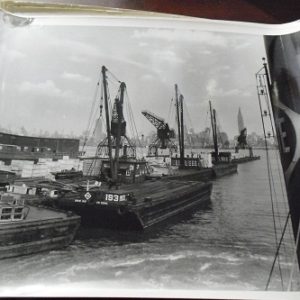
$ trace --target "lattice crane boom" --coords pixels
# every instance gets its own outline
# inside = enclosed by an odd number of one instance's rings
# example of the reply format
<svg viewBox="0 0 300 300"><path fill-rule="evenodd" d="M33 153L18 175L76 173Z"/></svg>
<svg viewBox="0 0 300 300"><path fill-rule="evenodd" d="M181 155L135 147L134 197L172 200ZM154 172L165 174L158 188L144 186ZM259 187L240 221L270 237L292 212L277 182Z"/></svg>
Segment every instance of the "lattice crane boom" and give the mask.
<svg viewBox="0 0 300 300"><path fill-rule="evenodd" d="M145 110L146 111L142 111L142 113L150 122L153 125L158 129L163 129L165 128L167 124L165 123L164 119L161 118L157 116L153 113Z"/></svg>
<svg viewBox="0 0 300 300"><path fill-rule="evenodd" d="M152 146L156 148L160 148L165 149L170 147L174 147L174 144L170 139L175 137L175 133L174 130L170 129L167 123L163 119L148 111L142 111L142 113L150 122L153 125L157 128L157 133L156 140L153 144Z"/></svg>

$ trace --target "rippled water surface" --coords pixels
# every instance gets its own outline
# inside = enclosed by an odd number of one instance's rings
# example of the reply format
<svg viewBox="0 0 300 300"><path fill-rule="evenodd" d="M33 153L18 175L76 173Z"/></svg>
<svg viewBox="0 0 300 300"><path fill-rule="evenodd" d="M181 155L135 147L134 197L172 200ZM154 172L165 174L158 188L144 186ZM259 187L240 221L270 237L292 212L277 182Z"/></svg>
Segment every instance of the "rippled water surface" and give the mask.
<svg viewBox="0 0 300 300"><path fill-rule="evenodd" d="M264 290L276 250L265 154L261 152L262 160L239 165L237 174L222 178L214 182L211 200L208 206L190 214L143 232L119 232L101 229L81 229L71 246L62 250L1 261L0 285L2 292L12 288L32 285L53 286L68 286L74 289L80 285L102 288L112 287L116 289L127 288L218 290ZM281 190L281 181L276 168L277 161L274 150L272 156L274 183L277 193L272 195L276 203L275 209L281 223L277 222L278 230L284 225L287 205ZM282 251L281 266L284 288L286 288L291 265L291 233L289 230L285 240L285 247ZM270 290L281 290L282 286L277 263L270 285Z"/></svg>

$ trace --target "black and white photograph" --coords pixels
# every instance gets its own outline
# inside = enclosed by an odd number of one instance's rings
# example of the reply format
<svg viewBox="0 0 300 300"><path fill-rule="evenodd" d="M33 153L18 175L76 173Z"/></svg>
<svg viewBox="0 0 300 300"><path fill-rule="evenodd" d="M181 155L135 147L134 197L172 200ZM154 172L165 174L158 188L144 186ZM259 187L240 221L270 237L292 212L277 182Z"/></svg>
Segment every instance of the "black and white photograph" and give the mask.
<svg viewBox="0 0 300 300"><path fill-rule="evenodd" d="M35 16L31 18L15 15L2 11L0 25L0 296L60 295L75 296L87 292L89 296L99 296L104 291L194 291L198 298L202 291L299 291L299 224L300 212L297 181L299 172L299 137L300 34L270 35L220 30L218 26L203 29L181 20L179 27L147 21L146 25L140 21L122 24L117 17L106 23L96 22L102 16Z"/></svg>

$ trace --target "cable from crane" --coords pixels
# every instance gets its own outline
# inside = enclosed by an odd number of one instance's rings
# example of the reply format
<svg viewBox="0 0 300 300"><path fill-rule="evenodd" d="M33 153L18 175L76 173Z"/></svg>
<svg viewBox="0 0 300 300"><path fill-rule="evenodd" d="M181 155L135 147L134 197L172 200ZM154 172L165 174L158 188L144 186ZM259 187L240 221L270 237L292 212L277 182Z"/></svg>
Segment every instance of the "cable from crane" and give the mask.
<svg viewBox="0 0 300 300"><path fill-rule="evenodd" d="M116 81L120 84L122 82L109 70L107 70L107 74L108 72L115 80Z"/></svg>
<svg viewBox="0 0 300 300"><path fill-rule="evenodd" d="M129 119L132 124L132 132L133 136L139 145L139 147L142 147L141 141L139 139L137 128L136 126L134 117L131 105L131 101L130 101L128 93L126 88L126 91L125 91L127 102L126 100L128 107Z"/></svg>
<svg viewBox="0 0 300 300"><path fill-rule="evenodd" d="M96 87L94 93L93 100L89 115L86 131L86 134L84 138L84 142L82 146L82 152L84 151L88 138L90 134L92 121L93 117L93 113L94 113L96 109L95 108L97 100L99 89L100 82L101 78L101 76L100 76L97 82Z"/></svg>
<svg viewBox="0 0 300 300"><path fill-rule="evenodd" d="M170 102L168 113L167 120L168 123L170 123L170 118L172 110L173 104L173 97Z"/></svg>
<svg viewBox="0 0 300 300"><path fill-rule="evenodd" d="M189 112L187 108L186 101L183 101L184 109L184 116L185 116L184 120L187 120L187 118L189 122L185 122L185 124L184 125L187 131L186 137L187 139L188 144L190 148L191 154L193 154L192 147L193 145L191 136L189 135L188 124L190 128L194 128L193 127L190 115L189 116Z"/></svg>

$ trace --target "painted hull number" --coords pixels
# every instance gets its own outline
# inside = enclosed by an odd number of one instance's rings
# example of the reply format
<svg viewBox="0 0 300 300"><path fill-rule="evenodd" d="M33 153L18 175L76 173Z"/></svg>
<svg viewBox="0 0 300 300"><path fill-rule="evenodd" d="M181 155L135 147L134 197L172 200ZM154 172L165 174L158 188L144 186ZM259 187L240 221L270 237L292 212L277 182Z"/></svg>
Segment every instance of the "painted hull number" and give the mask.
<svg viewBox="0 0 300 300"><path fill-rule="evenodd" d="M111 194L106 194L105 197L105 201L112 202L122 202L126 201L126 197L125 195Z"/></svg>

